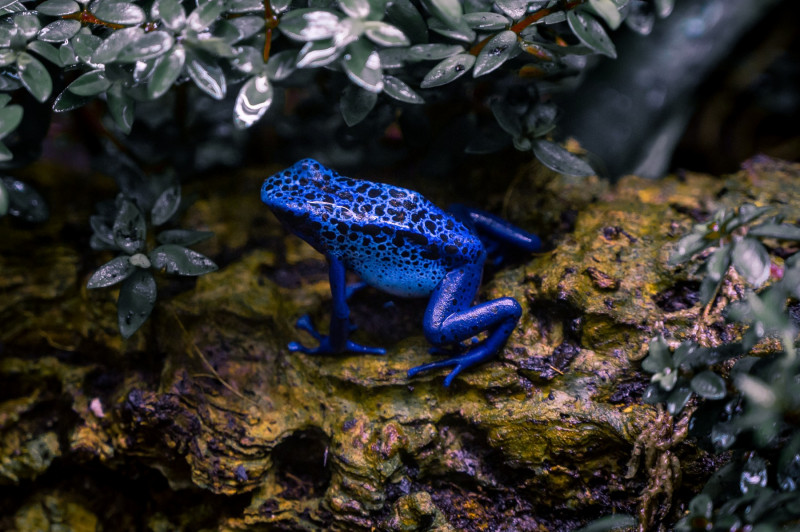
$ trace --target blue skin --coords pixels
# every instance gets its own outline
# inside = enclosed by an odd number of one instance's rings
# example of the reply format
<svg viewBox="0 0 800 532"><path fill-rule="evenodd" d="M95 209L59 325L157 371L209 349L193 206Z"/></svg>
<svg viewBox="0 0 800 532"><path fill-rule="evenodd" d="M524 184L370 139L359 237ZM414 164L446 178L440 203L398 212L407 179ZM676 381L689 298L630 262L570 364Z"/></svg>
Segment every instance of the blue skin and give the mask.
<svg viewBox="0 0 800 532"><path fill-rule="evenodd" d="M462 354L409 369L408 376L440 367L454 367L444 381L446 387L464 369L489 359L500 350L515 327L521 314L521 307L515 299L506 297L471 306L480 284L487 248L494 249L499 245L531 252L540 250L540 239L486 212L460 207L452 214L443 211L415 192L395 186L347 178L311 159L303 159L289 168L266 179L261 190L261 199L290 231L310 244L327 258L333 304L329 336L318 334L307 314L298 320L297 327L310 333L320 344L312 349L295 342L289 344L289 350L313 354L326 354L347 352L385 354L385 349L360 345L348 339L351 329L347 299L353 290L346 285L345 274L348 269L357 273L365 283L400 297L430 297L423 324L425 336L438 350L453 345ZM488 338L465 348L459 344L486 330Z"/></svg>

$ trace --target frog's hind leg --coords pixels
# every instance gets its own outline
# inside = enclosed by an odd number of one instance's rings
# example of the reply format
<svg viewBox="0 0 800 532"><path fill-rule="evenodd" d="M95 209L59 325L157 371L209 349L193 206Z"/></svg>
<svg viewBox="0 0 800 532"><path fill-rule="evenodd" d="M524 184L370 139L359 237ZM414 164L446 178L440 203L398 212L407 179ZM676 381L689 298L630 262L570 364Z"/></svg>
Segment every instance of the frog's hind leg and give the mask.
<svg viewBox="0 0 800 532"><path fill-rule="evenodd" d="M475 230L485 247L490 253L500 247L511 247L523 252L538 252L541 248L541 241L539 237L513 225L501 218L485 211L460 204L453 204L448 209L455 217Z"/></svg>
<svg viewBox="0 0 800 532"><path fill-rule="evenodd" d="M432 295L424 320L424 330L427 339L436 346L441 346L458 343L468 339L483 331L488 331L489 335L485 340L470 347L462 354L413 368L408 371L409 378L421 372L442 367L455 367L445 379L444 383L447 387L459 373L469 367L489 359L499 351L515 328L521 314L521 307L514 298L504 297L490 301L471 307L480 279L480 266L470 265L448 273Z"/></svg>

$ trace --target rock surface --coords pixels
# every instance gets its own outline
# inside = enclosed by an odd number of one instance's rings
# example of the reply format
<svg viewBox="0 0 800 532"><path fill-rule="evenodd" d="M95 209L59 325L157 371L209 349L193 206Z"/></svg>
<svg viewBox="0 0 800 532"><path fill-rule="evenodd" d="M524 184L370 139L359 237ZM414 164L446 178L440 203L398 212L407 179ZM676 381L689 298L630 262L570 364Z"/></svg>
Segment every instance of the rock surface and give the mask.
<svg viewBox="0 0 800 532"><path fill-rule="evenodd" d="M763 158L749 161L738 174L722 179L686 173L656 182L629 177L612 186L596 179L572 179L529 167L512 180L501 209L512 222L549 236L550 251L513 261L486 279L481 299L513 295L524 306L523 318L500 357L457 378L449 389L441 386L445 370L407 379L406 369L432 359L420 328L425 302L397 300L370 288L353 296L352 309L362 342L388 347L386 356L313 356L287 352L287 341L306 337L292 325L305 312L325 328L330 297L324 260L308 246L285 233L258 199L259 182L271 169L251 170L230 178L230 187L197 187L201 198L188 210L182 226L215 231L217 237L196 248L221 264L220 271L189 283L161 278L159 302L148 323L127 342L117 335L115 290L88 291L84 285L95 267L112 257L88 251L90 195L69 206L54 205L52 222L35 229L12 227L7 219L0 251L0 339L3 353L0 359L0 529L9 530L59 523L63 530L127 529L152 530L318 530L569 530L607 513L640 511L653 471L627 471L634 445L659 445L646 437L663 424L663 414L640 401L647 380L638 363L650 338L663 331L678 337L692 325L697 288L691 269L668 268L667 259L678 237L715 208L744 202L800 206L797 166ZM684 484L709 473L701 453L677 438L665 450L684 460ZM66 180L38 176L40 188L58 198ZM660 502L669 509L672 493Z"/></svg>

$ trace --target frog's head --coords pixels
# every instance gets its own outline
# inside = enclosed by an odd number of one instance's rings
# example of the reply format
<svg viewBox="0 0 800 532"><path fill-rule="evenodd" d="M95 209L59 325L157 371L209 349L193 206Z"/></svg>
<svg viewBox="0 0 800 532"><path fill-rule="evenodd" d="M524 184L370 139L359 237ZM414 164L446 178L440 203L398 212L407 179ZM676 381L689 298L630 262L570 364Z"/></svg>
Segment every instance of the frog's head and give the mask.
<svg viewBox="0 0 800 532"><path fill-rule="evenodd" d="M308 158L299 161L290 167L267 178L261 187L261 199L284 224L293 232L306 239L313 238L314 232L314 221L318 223L325 209L325 197L332 181L339 177L337 173L327 168L315 160Z"/></svg>

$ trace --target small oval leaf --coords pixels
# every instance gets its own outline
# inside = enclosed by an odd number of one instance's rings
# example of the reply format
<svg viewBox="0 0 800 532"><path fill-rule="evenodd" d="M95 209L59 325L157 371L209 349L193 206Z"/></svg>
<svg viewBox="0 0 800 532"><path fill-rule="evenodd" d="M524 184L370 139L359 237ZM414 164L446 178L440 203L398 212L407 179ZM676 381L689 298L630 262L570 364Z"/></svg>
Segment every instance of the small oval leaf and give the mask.
<svg viewBox="0 0 800 532"><path fill-rule="evenodd" d="M147 86L148 95L152 100L160 97L168 91L182 73L186 55L183 47L178 45L167 54L159 59L150 79Z"/></svg>
<svg viewBox="0 0 800 532"><path fill-rule="evenodd" d="M243 85L238 94L234 108L234 124L240 129L244 129L249 127L256 123L261 118L271 105L273 98L273 90L266 73L251 78Z"/></svg>
<svg viewBox="0 0 800 532"><path fill-rule="evenodd" d="M116 30L99 45L92 55L92 62L96 64L107 64L116 60L122 50L132 44L144 35L144 30L136 26L133 27Z"/></svg>
<svg viewBox="0 0 800 532"><path fill-rule="evenodd" d="M715 400L724 398L726 394L726 387L725 382L722 377L709 370L704 370L693 377L690 384L691 388L697 395L706 399Z"/></svg>
<svg viewBox="0 0 800 532"><path fill-rule="evenodd" d="M424 99L407 84L401 80L393 76L385 75L383 92L394 99L407 103L416 104L423 104L425 103Z"/></svg>
<svg viewBox="0 0 800 532"><path fill-rule="evenodd" d="M143 35L133 42L125 46L118 54L117 61L124 63L130 63L149 59L157 57L165 53L171 49L174 43L172 35L165 31L157 30Z"/></svg>
<svg viewBox="0 0 800 532"><path fill-rule="evenodd" d="M111 82L106 76L104 70L94 70L83 74L72 82L67 89L79 96L93 96L105 92L111 86Z"/></svg>
<svg viewBox="0 0 800 532"><path fill-rule="evenodd" d="M92 289L110 286L123 281L132 275L136 270L136 266L132 265L128 255L116 257L103 265L95 271L87 283L87 288Z"/></svg>
<svg viewBox="0 0 800 532"><path fill-rule="evenodd" d="M547 167L557 172L568 175L577 176L586 176L593 175L595 172L588 163L576 155L571 153L556 143L540 139L535 141L533 147L533 151L538 160Z"/></svg>
<svg viewBox="0 0 800 532"><path fill-rule="evenodd" d="M43 103L50 95L52 91L52 81L49 74L43 64L37 59L26 52L20 52L17 57L17 64L20 80L28 92L37 100Z"/></svg>
<svg viewBox="0 0 800 532"><path fill-rule="evenodd" d="M411 44L407 36L398 28L386 23L378 21L368 21L364 23L364 32L368 38L377 44L388 47L395 46L405 46Z"/></svg>
<svg viewBox="0 0 800 532"><path fill-rule="evenodd" d="M81 28L81 23L76 20L57 20L49 24L40 30L37 37L41 41L51 43L60 43L71 38L79 32Z"/></svg>
<svg viewBox="0 0 800 532"><path fill-rule="evenodd" d="M477 57L473 71L473 77L478 77L489 73L497 69L509 58L517 48L517 34L512 31L508 30L497 34L482 48Z"/></svg>
<svg viewBox="0 0 800 532"><path fill-rule="evenodd" d="M186 14L179 0L157 0L153 5L151 9L151 15L153 19L160 19L167 28L176 32L182 29L186 22Z"/></svg>
<svg viewBox="0 0 800 532"><path fill-rule="evenodd" d="M144 239L146 234L146 223L144 218L138 208L130 201L124 200L121 205L113 224L112 230L115 244L121 249L129 254L133 254L144 248L145 243Z"/></svg>
<svg viewBox="0 0 800 532"><path fill-rule="evenodd" d="M175 185L164 190L156 200L151 211L151 221L154 226L158 226L168 221L177 211L181 201L181 186Z"/></svg>
<svg viewBox="0 0 800 532"><path fill-rule="evenodd" d="M226 78L221 68L216 64L207 61L192 53L186 64L186 69L190 77L199 88L214 99L221 100L226 95Z"/></svg>
<svg viewBox="0 0 800 532"><path fill-rule="evenodd" d="M151 313L157 297L157 288L155 280L150 271L137 268L123 283L120 289L118 300L118 323L121 336L126 339L133 335L147 319Z"/></svg>
<svg viewBox="0 0 800 532"><path fill-rule="evenodd" d="M615 47L613 43L600 22L589 14L578 9L568 11L567 18L569 25L573 32L584 45L599 53L612 58L617 58Z"/></svg>
<svg viewBox="0 0 800 532"><path fill-rule="evenodd" d="M52 16L61 16L76 13L80 11L80 7L78 3L73 0L47 0L36 6L36 10L41 14Z"/></svg>
<svg viewBox="0 0 800 532"><path fill-rule="evenodd" d="M2 177L5 187L9 202L8 213L27 222L36 223L40 223L46 221L49 216L49 210L42 196L31 186L21 181L11 177Z"/></svg>
<svg viewBox="0 0 800 532"><path fill-rule="evenodd" d="M0 139L6 136L11 132L15 130L21 121L23 116L23 110L22 106L14 104L6 107L0 108Z"/></svg>
<svg viewBox="0 0 800 532"><path fill-rule="evenodd" d="M475 56L466 53L462 53L447 58L440 62L427 73L420 84L421 88L429 88L443 85L449 83L468 72L475 63Z"/></svg>
<svg viewBox="0 0 800 532"><path fill-rule="evenodd" d="M132 25L144 23L146 19L146 15L143 9L137 5L128 2L111 0L95 0L90 6L89 11L100 20L108 23L124 25Z"/></svg>
<svg viewBox="0 0 800 532"><path fill-rule="evenodd" d="M378 53L366 41L360 40L348 46L348 52L343 56L342 65L348 77L353 83L366 90L378 93L382 91L383 87L383 76Z"/></svg>
<svg viewBox="0 0 800 532"><path fill-rule="evenodd" d="M279 28L282 33L293 39L301 41L313 41L325 39L333 37L337 30L340 18L334 11L309 8L302 8L293 10L284 15L281 19Z"/></svg>
<svg viewBox="0 0 800 532"><path fill-rule="evenodd" d="M362 121L369 113L377 102L378 94L373 92L365 90L353 85L350 85L343 90L340 102L340 109L346 124L351 127Z"/></svg>
<svg viewBox="0 0 800 532"><path fill-rule="evenodd" d="M164 244L154 249L149 255L152 264L155 269L164 271L169 274L174 274L186 276L197 276L212 272L218 269L217 265L207 257L197 252L181 246L170 244Z"/></svg>
<svg viewBox="0 0 800 532"><path fill-rule="evenodd" d="M511 22L507 17L499 13L487 12L474 12L470 13L464 14L463 19L470 28L479 31L494 31L507 29Z"/></svg>
<svg viewBox="0 0 800 532"><path fill-rule="evenodd" d="M745 278L747 282L756 287L760 287L769 278L770 272L770 261L768 253L764 246L757 239L746 237L735 242L733 248L731 256L733 265L737 272Z"/></svg>
<svg viewBox="0 0 800 532"><path fill-rule="evenodd" d="M223 11L223 2L219 0L208 0L197 7L186 19L186 25L193 30L197 32L203 31L215 21Z"/></svg>
<svg viewBox="0 0 800 532"><path fill-rule="evenodd" d="M441 60L463 52L465 49L463 45L454 45L438 43L426 44L411 46L408 50L408 60Z"/></svg>

